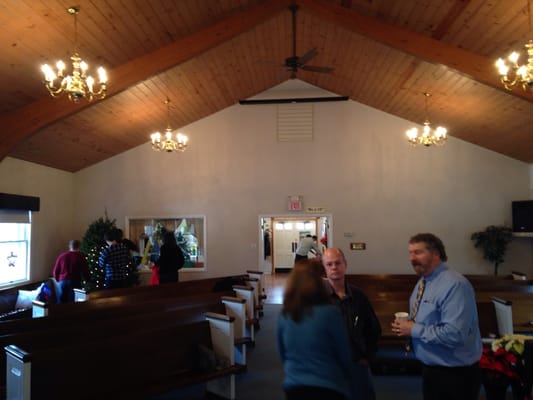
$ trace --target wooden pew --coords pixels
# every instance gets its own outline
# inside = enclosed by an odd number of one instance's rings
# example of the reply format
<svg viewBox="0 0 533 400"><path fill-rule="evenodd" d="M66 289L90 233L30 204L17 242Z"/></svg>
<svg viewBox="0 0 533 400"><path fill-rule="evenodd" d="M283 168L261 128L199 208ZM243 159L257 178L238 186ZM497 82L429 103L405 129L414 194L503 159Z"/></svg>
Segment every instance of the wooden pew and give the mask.
<svg viewBox="0 0 533 400"><path fill-rule="evenodd" d="M213 308L205 311L223 312L224 308L220 300L222 296L234 294L232 292L200 294L188 296L162 297L155 297L151 299L140 299L133 296L127 297L117 297L109 298L110 302L100 301L81 303L47 304L37 301L36 305L48 310L50 315L44 318L22 319L0 323L0 335L12 332L21 332L25 330L41 330L58 325L82 323L88 320L97 321L141 315L145 315L161 311L171 311L199 305Z"/></svg>
<svg viewBox="0 0 533 400"><path fill-rule="evenodd" d="M246 309L246 300L241 298L226 296L222 296L222 302L225 307L225 314L235 319L234 326L235 348L235 362L242 365L247 365L247 345L255 346L254 330L250 331L247 326Z"/></svg>
<svg viewBox="0 0 533 400"><path fill-rule="evenodd" d="M493 292L476 292L477 301L487 301L494 297L509 301L512 303L513 328L515 333L533 334L533 293L528 293L505 291L495 291Z"/></svg>
<svg viewBox="0 0 533 400"><path fill-rule="evenodd" d="M252 291L253 296L254 310L255 308L256 315L259 319L263 314L263 299L259 297L260 286L260 282L258 278L252 278L248 277L250 278L245 278L244 281L245 285L251 286L253 289L253 293Z"/></svg>
<svg viewBox="0 0 533 400"><path fill-rule="evenodd" d="M257 290L259 299L264 301L267 297L265 290L266 286L265 281L264 274L262 271L252 270L246 270L246 272L250 278L254 278L258 279L258 288Z"/></svg>
<svg viewBox="0 0 533 400"><path fill-rule="evenodd" d="M255 329L259 326L258 311L255 306L254 288L250 286L246 285L234 285L233 289L237 297L244 300L246 317L245 321L246 331L246 336L249 336L252 340L252 342L255 342Z"/></svg>
<svg viewBox="0 0 533 400"><path fill-rule="evenodd" d="M93 336L106 335L108 330L124 328L124 324L128 323L132 330L137 330L136 325L151 324L161 324L164 318L168 321L183 319L184 315L193 313L197 315L211 311L221 313L227 312L228 308L227 304L234 302L240 303L243 309L242 300L227 294L233 294L233 291L209 293L191 296L182 296L157 298L149 300L143 294L140 299L133 295L103 299L81 303L54 304L50 306L60 312L46 318L28 319L13 321L1 324L0 346L4 347L9 344L25 345L34 341L54 343L55 338L84 337L89 339ZM237 363L246 363L246 344L250 342L249 338L239 336L234 342L234 350ZM240 311L234 308L231 313L240 326L244 325L245 317L244 310ZM91 324L99 327L97 331L87 330L85 326L89 320ZM81 325L81 330L71 334L66 333L66 325L71 332ZM6 375L0 371L0 380ZM242 327L237 331L240 335L243 331ZM2 362L2 368L6 364Z"/></svg>
<svg viewBox="0 0 533 400"><path fill-rule="evenodd" d="M133 294L161 292L161 291L170 292L180 292L186 294L214 292L217 286L225 281L234 281L240 284L244 283L244 279L249 277L247 274L203 279L187 281L151 286L143 286L126 288L98 290L89 293L81 289L75 289L75 295L76 301L82 301L93 300L99 298L103 298ZM232 283L230 283L228 288L231 289Z"/></svg>
<svg viewBox="0 0 533 400"><path fill-rule="evenodd" d="M130 291L122 296L94 299L88 302L59 304L52 304L48 305L40 302L34 302L34 315L51 316L57 317L74 315L78 318L88 318L95 319L112 318L117 315L123 316L131 314L149 313L159 309L172 310L194 304L199 304L211 301L213 305L211 311L229 315L235 318L235 356L238 363L246 365L246 356L247 346L253 346L255 339L254 330L245 328L249 322L246 316L246 300L236 297L234 291L212 292L188 295L186 291L171 291L166 295L165 290L159 291L141 291L137 293Z"/></svg>
<svg viewBox="0 0 533 400"><path fill-rule="evenodd" d="M413 287L419 278L415 273L411 274L350 274L346 275L347 281L365 290L402 290ZM492 287L512 288L518 286L533 286L533 281L527 280L513 281L512 275L501 276L487 275L480 275L466 274L465 277L471 282L474 287L481 287L490 289Z"/></svg>
<svg viewBox="0 0 533 400"><path fill-rule="evenodd" d="M60 303L48 304L38 301L33 301L33 309L34 318L49 316L66 316L78 314L95 312L91 310L97 310L101 315L94 315L95 318L106 317L104 310L110 312L115 309L120 309L120 312L126 312L128 306L136 307L144 311L149 311L150 302L160 302L164 306L167 301L169 307L176 303L193 302L197 299L207 298L218 299L224 295L230 296L234 293L232 291L199 293L197 292L190 294L182 292L174 292L154 291L151 293L143 292L135 293L133 292L128 295L117 296L95 299L87 302L69 303Z"/></svg>
<svg viewBox="0 0 533 400"><path fill-rule="evenodd" d="M173 324L109 335L105 338L70 340L67 344L54 346L27 345L26 349L7 345L8 398L25 399L62 399L119 398L140 399L146 396L165 392L181 386L208 381L207 389L224 398L235 399L234 375L243 369L233 363L233 318L218 314L207 314L208 321L188 321L182 324ZM218 368L208 368L198 363L199 355L204 353L210 348L227 361Z"/></svg>
<svg viewBox="0 0 533 400"><path fill-rule="evenodd" d="M237 357L238 361L245 364L245 357L247 345L253 345L255 340L254 328L241 329L241 325L245 327L254 322L246 316L246 303L240 298L235 297L235 292L231 290L216 292L209 291L202 293L189 287L185 290L176 290L176 284L160 285L159 290L134 290L122 291L123 296L103 297L84 302L48 305L37 301L34 302L34 317L38 317L52 315L56 316L69 315L75 315L96 318L112 317L117 312L113 309L118 309L122 316L127 313L149 312L157 307L165 307L169 309L181 303L204 301L210 297L215 299L224 298L222 309L212 311L223 313L230 313L236 320L237 331L235 342ZM246 298L249 302L254 301L250 298ZM159 303L154 305L154 300Z"/></svg>

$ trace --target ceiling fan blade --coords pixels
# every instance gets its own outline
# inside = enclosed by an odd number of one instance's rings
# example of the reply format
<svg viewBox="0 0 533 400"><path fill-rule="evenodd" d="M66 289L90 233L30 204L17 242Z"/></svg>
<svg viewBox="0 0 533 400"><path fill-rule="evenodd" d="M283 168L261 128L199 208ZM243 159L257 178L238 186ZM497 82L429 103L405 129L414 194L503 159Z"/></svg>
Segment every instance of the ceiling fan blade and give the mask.
<svg viewBox="0 0 533 400"><path fill-rule="evenodd" d="M307 71L323 73L332 73L334 70L335 69L331 67L313 66L304 66L300 68Z"/></svg>
<svg viewBox="0 0 533 400"><path fill-rule="evenodd" d="M314 48L305 53L304 55L298 58L298 64L301 66L305 65L305 64L313 58L318 55L318 53L316 49Z"/></svg>

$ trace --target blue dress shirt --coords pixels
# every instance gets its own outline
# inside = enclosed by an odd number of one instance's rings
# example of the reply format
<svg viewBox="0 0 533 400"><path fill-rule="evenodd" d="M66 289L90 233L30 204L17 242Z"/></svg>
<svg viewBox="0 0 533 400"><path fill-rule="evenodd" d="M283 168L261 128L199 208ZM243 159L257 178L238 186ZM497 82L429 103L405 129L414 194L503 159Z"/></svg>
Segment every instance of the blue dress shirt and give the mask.
<svg viewBox="0 0 533 400"><path fill-rule="evenodd" d="M415 356L425 365L453 367L471 365L479 361L482 351L482 345L479 327L476 301L474 289L470 283L464 276L441 263L431 274L425 277L426 285L411 332L412 344ZM410 299L410 309L412 309L417 296L419 281L412 293Z"/></svg>

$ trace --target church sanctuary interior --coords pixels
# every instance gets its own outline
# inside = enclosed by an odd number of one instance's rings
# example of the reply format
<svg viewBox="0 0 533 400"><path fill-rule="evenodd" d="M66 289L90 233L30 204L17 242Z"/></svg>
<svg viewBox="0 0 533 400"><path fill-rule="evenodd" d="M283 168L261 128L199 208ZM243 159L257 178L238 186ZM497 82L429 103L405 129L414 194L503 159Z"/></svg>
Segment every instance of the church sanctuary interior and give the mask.
<svg viewBox="0 0 533 400"><path fill-rule="evenodd" d="M347 258L349 281L366 291L384 330L377 359L372 366L379 398L421 399L419 364L389 330L395 311L406 311L417 278L409 261L408 240L417 233L430 232L443 239L450 267L466 276L475 287L481 335L486 343L505 334L533 335L533 38L531 1L442 0L76 0L4 0L0 6L0 206L0 398L23 400L47 398L45 388L56 387L55 399L69 398L74 387L88 388L80 398L198 399L207 396L231 399L282 399L283 370L275 348L275 322L299 241L307 235L315 235L318 248L339 247ZM102 234L92 244L91 235L110 222L132 243L132 287L105 291L96 279ZM76 294L79 303L59 304L54 301L55 283L50 280L55 260L73 238L81 241L94 280ZM164 230L173 230L186 259L177 284L153 285L153 270ZM95 383L91 368L112 374L113 366L100 366L103 355L116 354L124 376ZM533 379L533 349L525 345L521 383L530 390ZM78 368L64 368L80 359L88 361ZM142 365L157 365L149 374ZM57 340L67 331L73 339Z"/></svg>

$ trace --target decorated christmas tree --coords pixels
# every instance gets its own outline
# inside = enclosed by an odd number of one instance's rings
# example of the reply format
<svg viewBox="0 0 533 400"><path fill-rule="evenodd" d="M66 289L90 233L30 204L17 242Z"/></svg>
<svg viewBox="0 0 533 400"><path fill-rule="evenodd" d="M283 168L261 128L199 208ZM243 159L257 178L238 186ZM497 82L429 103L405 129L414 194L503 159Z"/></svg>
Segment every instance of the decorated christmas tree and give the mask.
<svg viewBox="0 0 533 400"><path fill-rule="evenodd" d="M104 237L105 233L112 229L116 229L115 219L111 220L108 217L106 212L103 218L101 217L90 224L82 240L80 251L86 256L91 276L90 280L83 283L84 290L93 291L103 289L105 280L105 273L104 269L100 267L98 262L101 251L107 245ZM137 285L139 280L139 274L131 260L128 266L128 285L133 286Z"/></svg>
<svg viewBox="0 0 533 400"><path fill-rule="evenodd" d="M115 220L110 220L105 212L105 216L101 217L90 224L82 240L80 251L86 256L88 263L91 276L90 280L85 282L83 286L85 290L90 291L98 290L104 288L104 284L105 274L103 269L98 266L98 261L101 250L107 245L104 239L104 234L111 229L115 227Z"/></svg>

